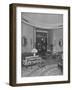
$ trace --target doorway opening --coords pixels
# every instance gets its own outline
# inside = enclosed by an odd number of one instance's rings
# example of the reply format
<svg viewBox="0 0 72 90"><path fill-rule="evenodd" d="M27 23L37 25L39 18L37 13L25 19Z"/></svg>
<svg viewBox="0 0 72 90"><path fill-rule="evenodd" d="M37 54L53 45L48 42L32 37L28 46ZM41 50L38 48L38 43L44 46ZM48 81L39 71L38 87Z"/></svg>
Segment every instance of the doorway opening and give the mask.
<svg viewBox="0 0 72 90"><path fill-rule="evenodd" d="M38 51L38 55L42 56L46 54L47 50L48 38L48 32L40 31L42 30L37 30L36 33L36 48Z"/></svg>

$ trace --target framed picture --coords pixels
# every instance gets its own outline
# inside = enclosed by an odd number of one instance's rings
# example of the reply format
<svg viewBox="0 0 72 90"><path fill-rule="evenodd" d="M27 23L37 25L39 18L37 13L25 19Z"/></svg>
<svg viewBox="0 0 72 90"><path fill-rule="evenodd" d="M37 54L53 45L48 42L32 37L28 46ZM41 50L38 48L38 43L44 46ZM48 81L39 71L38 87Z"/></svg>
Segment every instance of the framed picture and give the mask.
<svg viewBox="0 0 72 90"><path fill-rule="evenodd" d="M65 83L69 83L70 81L70 7L62 6L57 6L43 5L25 4L18 4L14 3L16 4L10 4L10 85L13 86L18 86L37 85L52 84Z"/></svg>

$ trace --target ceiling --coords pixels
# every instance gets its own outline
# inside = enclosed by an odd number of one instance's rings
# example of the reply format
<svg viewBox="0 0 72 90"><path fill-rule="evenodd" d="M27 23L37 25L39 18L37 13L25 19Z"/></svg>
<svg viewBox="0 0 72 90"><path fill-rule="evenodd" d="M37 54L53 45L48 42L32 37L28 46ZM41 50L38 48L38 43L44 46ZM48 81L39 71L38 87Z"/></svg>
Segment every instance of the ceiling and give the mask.
<svg viewBox="0 0 72 90"><path fill-rule="evenodd" d="M34 26L42 28L47 28L45 29L50 28L56 28L60 26L61 28L63 24L63 15L61 14L52 14L48 13L50 14L46 13L28 13L22 12L21 15L22 21L23 21Z"/></svg>

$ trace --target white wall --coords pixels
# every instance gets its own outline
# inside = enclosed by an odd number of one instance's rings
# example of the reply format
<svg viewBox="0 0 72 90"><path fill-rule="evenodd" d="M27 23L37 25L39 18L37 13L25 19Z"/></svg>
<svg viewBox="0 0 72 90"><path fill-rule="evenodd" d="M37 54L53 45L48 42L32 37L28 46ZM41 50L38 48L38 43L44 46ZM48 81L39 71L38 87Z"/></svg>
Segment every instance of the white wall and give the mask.
<svg viewBox="0 0 72 90"><path fill-rule="evenodd" d="M21 33L22 37L25 37L27 41L27 45L25 46L26 47L22 46L22 52L31 52L31 51L33 47L33 27L22 22L21 26L22 25L21 31L22 29L22 35Z"/></svg>
<svg viewBox="0 0 72 90"><path fill-rule="evenodd" d="M53 46L54 44L53 51L59 52L57 51L62 51L62 49L59 45L59 42L62 38L63 40L63 29L61 28L57 30L54 30L53 33Z"/></svg>
<svg viewBox="0 0 72 90"><path fill-rule="evenodd" d="M29 86L23 87L25 86L21 87L12 87L8 85L9 75L9 4L12 3L31 3L46 4L51 5L55 5L59 6L57 5L66 6L71 6L71 12L72 10L72 0L0 0L0 90L72 90L72 78L71 79L71 83L69 84L61 84L49 85L35 86ZM72 75L72 70L71 70L71 77ZM72 16L72 11L71 13L71 18ZM72 29L72 25L71 24L71 29ZM72 31L71 30L71 34L70 32L71 35L72 33ZM72 64L72 62L71 60L71 64ZM72 40L72 35L71 38ZM71 44L72 46L72 41ZM71 66L72 69L72 67L72 65ZM72 20L71 21L72 23ZM72 48L71 49L72 51Z"/></svg>

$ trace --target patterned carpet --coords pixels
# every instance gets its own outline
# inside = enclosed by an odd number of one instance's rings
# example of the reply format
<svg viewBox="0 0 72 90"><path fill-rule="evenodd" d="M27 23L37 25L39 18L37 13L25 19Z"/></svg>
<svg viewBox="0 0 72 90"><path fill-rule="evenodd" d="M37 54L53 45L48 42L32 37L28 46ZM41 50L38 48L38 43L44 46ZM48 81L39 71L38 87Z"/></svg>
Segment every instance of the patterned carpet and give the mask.
<svg viewBox="0 0 72 90"><path fill-rule="evenodd" d="M22 68L21 76L23 77L27 77L38 76L49 76L62 75L63 74L60 69L59 67L58 69L58 60L54 59L56 60L52 59L47 59L49 60L44 60L44 65L38 65L38 64L27 68L23 67Z"/></svg>

